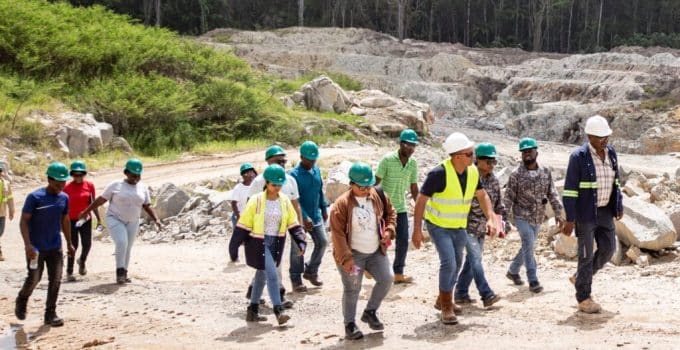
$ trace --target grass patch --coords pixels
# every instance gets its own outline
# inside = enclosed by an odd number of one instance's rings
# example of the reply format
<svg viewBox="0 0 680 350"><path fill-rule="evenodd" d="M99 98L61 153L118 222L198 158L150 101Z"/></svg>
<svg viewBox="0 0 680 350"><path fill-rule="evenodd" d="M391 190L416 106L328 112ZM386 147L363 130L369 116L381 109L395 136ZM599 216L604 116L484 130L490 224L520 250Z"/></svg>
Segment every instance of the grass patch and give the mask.
<svg viewBox="0 0 680 350"><path fill-rule="evenodd" d="M272 144L272 142L264 139L241 139L243 140L231 141L209 141L195 145L191 150L192 153L199 155L208 155L233 152L246 151L265 148Z"/></svg>
<svg viewBox="0 0 680 350"><path fill-rule="evenodd" d="M642 101L640 104L640 108L651 110L656 112L668 110L677 105L680 104L680 99L671 97L662 97L664 98L659 98Z"/></svg>

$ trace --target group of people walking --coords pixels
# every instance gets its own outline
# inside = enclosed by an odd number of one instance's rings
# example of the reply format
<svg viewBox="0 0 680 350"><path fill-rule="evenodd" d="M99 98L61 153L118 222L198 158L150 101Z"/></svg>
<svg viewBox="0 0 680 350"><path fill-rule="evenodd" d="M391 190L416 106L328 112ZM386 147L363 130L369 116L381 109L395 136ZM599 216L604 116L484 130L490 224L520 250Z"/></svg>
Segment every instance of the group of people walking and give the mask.
<svg viewBox="0 0 680 350"><path fill-rule="evenodd" d="M578 271L569 279L575 286L578 309L586 313L600 312L600 307L591 296L592 277L613 255L614 241L613 218L620 219L623 213L616 151L606 143L612 131L604 118L595 115L587 120L585 128L588 141L570 156L561 204L550 170L537 162L539 145L534 138L522 138L518 147L522 161L512 172L504 192L493 172L498 156L495 145L487 142L476 145L462 133L454 132L444 141L443 148L448 157L429 171L422 185L418 187L418 165L413 155L419 141L414 130L404 130L399 137L399 149L382 157L375 173L369 165L357 161L349 170L349 189L335 200L330 210L323 191L323 180L318 166L319 148L314 142L306 141L300 147L300 163L286 172L287 154L280 146L270 146L265 153L267 166L260 175L250 162L240 166L241 181L231 192L234 231L229 243L229 257L232 262L239 262L239 248L243 244L246 264L256 270L247 292L246 320L250 322L267 320L259 313L265 286L278 324L286 324L291 317L284 310L293 307L293 302L285 299L281 263L287 243L286 236L291 235L289 276L293 292L308 292L304 280L317 287L324 286L319 270L328 244L327 224L330 230L334 260L343 285L342 311L347 339L362 339L363 334L356 323L357 304L364 276L376 280L360 319L375 331L385 328L378 316L378 309L393 284L417 282L405 273L409 239L408 200L414 200L412 242L416 249L423 247L423 221L439 256L438 291L434 307L441 312L441 323L456 324L463 304L475 303L468 289L474 280L484 307L490 307L502 299L490 286L484 274L482 258L485 239L509 232L511 221L520 233L521 247L505 274L516 285L525 284L519 272L524 265L530 292L539 293L543 290L538 278L534 249L548 202L564 235L570 235L575 227L579 249ZM62 163L51 163L47 171L48 185L28 195L21 215L21 230L26 250L28 275L16 301L16 317L24 320L28 299L47 265L49 281L45 323L55 326L64 324L55 311L63 261L60 231L64 236L68 251L67 278L72 281L74 261L78 263L80 275L87 274L85 264L91 241L91 213L102 223L96 208L109 201L105 221L116 248L116 283L130 282L128 275L131 248L138 229L140 213L143 209L156 224L161 225L151 207L148 189L140 181L143 165L135 158L126 163L123 180L112 182L98 198L92 184L83 180L87 172L84 162L74 162L69 170ZM306 262L307 234L312 238L313 250ZM386 251L393 241L396 246L392 265ZM11 199L11 192L3 191L3 204ZM80 258L73 260L80 241L82 245ZM37 267L31 261L38 255ZM593 251L593 241L597 242L597 251Z"/></svg>
<svg viewBox="0 0 680 350"><path fill-rule="evenodd" d="M92 213L96 217L98 230L101 231L103 221L96 208L109 201L105 222L115 244L116 282L122 284L130 282L127 272L130 260L131 249L138 230L141 210L144 209L156 224L161 225L150 205L150 195L147 187L140 182L143 166L141 161L133 158L127 161L123 172L125 176L124 180L115 181L108 185L103 193L97 198L94 185L85 179L87 172L86 164L81 161L74 161L69 167L59 162L52 162L46 170L47 185L27 195L22 210L20 221L20 227L26 258L27 276L19 292L15 302L15 316L22 321L26 318L27 308L29 298L41 279L46 268L48 276L48 285L44 323L55 327L62 326L65 322L55 313L62 276L63 268L62 232L67 249L67 282L77 281L74 275L74 262L78 263L78 274L87 275L86 263L92 240ZM80 256L75 260L75 253L80 244L82 247ZM14 214L12 205L10 215Z"/></svg>

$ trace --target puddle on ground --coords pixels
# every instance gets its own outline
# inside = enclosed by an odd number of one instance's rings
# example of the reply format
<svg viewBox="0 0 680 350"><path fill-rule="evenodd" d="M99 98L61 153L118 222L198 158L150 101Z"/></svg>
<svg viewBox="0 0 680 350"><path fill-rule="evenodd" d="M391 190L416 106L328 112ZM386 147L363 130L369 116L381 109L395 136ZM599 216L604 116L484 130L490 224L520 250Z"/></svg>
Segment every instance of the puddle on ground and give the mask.
<svg viewBox="0 0 680 350"><path fill-rule="evenodd" d="M26 333L23 328L23 325L17 324L10 324L10 326L0 337L0 349L28 349L28 338Z"/></svg>

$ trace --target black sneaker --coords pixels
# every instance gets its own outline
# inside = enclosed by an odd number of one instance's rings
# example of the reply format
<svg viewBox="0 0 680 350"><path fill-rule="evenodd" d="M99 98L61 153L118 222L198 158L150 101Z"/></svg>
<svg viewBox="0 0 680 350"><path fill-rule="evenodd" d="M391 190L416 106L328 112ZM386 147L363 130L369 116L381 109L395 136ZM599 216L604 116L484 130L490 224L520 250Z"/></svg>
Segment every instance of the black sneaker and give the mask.
<svg viewBox="0 0 680 350"><path fill-rule="evenodd" d="M28 299L24 299L18 296L15 302L15 316L20 320L25 320L26 316L27 303Z"/></svg>
<svg viewBox="0 0 680 350"><path fill-rule="evenodd" d="M304 279L309 280L311 284L318 287L323 285L323 282L318 279L318 274L314 274L304 273L302 276Z"/></svg>
<svg viewBox="0 0 680 350"><path fill-rule="evenodd" d="M350 322L345 325L345 330L346 338L352 340L357 340L363 338L363 333L358 329L357 325L353 322Z"/></svg>
<svg viewBox="0 0 680 350"><path fill-rule="evenodd" d="M506 277L512 281L513 281L514 284L520 286L518 285L523 285L524 282L523 281L519 275L520 274L513 274L509 272L507 272L506 275Z"/></svg>
<svg viewBox="0 0 680 350"><path fill-rule="evenodd" d="M543 291L543 288L538 281L534 281L536 282L531 282L530 285L529 290L534 293L539 293Z"/></svg>
<svg viewBox="0 0 680 350"><path fill-rule="evenodd" d="M78 266L79 266L78 270L79 274L83 276L87 274L87 271L84 260L83 262L81 257L77 261Z"/></svg>
<svg viewBox="0 0 680 350"><path fill-rule="evenodd" d="M468 296L463 296L465 297L454 297L454 302L457 304L469 304L476 303L476 299L472 299Z"/></svg>
<svg viewBox="0 0 680 350"><path fill-rule="evenodd" d="M44 323L46 325L48 325L52 327L60 327L64 325L64 320L59 317L58 317L56 313L52 313L48 314L45 314Z"/></svg>
<svg viewBox="0 0 680 350"><path fill-rule="evenodd" d="M501 298L499 295L495 294L492 295L484 299L482 299L483 303L484 308L488 307L492 306L492 305L501 300Z"/></svg>
<svg viewBox="0 0 680 350"><path fill-rule="evenodd" d="M363 312L361 319L362 322L368 323L370 328L374 330L383 330L384 326L377 317L376 312L376 310L368 310L368 309Z"/></svg>
<svg viewBox="0 0 680 350"><path fill-rule="evenodd" d="M125 270L124 268L118 268L116 271L116 283L120 285L124 284L126 283Z"/></svg>

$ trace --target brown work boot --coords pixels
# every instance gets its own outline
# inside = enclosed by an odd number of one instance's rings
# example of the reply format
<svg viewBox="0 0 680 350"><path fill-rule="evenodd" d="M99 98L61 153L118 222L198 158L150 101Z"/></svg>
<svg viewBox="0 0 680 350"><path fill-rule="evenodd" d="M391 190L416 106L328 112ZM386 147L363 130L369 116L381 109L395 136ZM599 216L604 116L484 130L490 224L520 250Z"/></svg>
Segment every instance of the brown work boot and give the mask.
<svg viewBox="0 0 680 350"><path fill-rule="evenodd" d="M589 298L582 301L578 304L578 310L582 312L590 314L599 313L601 310L601 306L594 301L590 298Z"/></svg>
<svg viewBox="0 0 680 350"><path fill-rule="evenodd" d="M454 313L458 315L462 314L463 308L455 303L453 303L453 309ZM435 304L434 303L434 307L436 310L440 310L442 309L441 302L441 293L437 298Z"/></svg>
<svg viewBox="0 0 680 350"><path fill-rule="evenodd" d="M394 277L394 284L404 284L413 283L413 279L412 277L401 274L395 274Z"/></svg>
<svg viewBox="0 0 680 350"><path fill-rule="evenodd" d="M439 299L441 304L441 323L448 325L454 325L458 323L457 318L454 312L452 298L452 292L445 293L440 291Z"/></svg>

